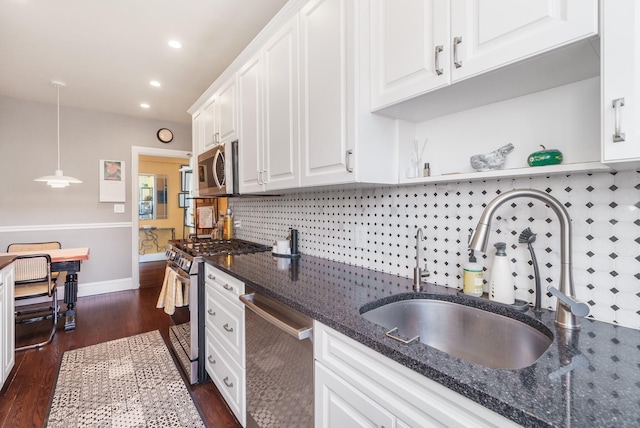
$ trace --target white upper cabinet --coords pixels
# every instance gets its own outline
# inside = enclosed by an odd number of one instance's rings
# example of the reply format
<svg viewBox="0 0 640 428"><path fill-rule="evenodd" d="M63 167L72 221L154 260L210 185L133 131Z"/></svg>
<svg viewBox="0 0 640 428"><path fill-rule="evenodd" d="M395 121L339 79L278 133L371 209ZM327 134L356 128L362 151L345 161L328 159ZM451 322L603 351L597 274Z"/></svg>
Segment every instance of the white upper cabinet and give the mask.
<svg viewBox="0 0 640 428"><path fill-rule="evenodd" d="M598 0L451 0L452 82L504 66L510 63L598 34Z"/></svg>
<svg viewBox="0 0 640 428"><path fill-rule="evenodd" d="M264 108L264 173L261 178L266 190L293 188L300 186L299 169L299 100L298 19L295 17L272 38L268 41L263 50L264 90L263 104Z"/></svg>
<svg viewBox="0 0 640 428"><path fill-rule="evenodd" d="M372 2L371 23L371 40L372 110L388 116L417 122L596 76L598 72L597 51L587 43L574 43L587 40L598 35L598 0L376 0ZM460 84L471 77L476 78L470 83ZM535 57L535 62L522 61Z"/></svg>
<svg viewBox="0 0 640 428"><path fill-rule="evenodd" d="M602 160L606 163L615 163L614 167L627 166L634 168L640 167L640 108L638 104L640 100L640 30L637 25L640 21L640 4L635 0L603 0L602 5L602 17L603 35L601 39L602 45L602 67L601 76L602 106Z"/></svg>
<svg viewBox="0 0 640 428"><path fill-rule="evenodd" d="M371 8L371 104L372 110L442 87L450 83L449 14L449 2L440 0L373 0Z"/></svg>
<svg viewBox="0 0 640 428"><path fill-rule="evenodd" d="M219 144L230 142L237 139L237 120L236 79L235 75L223 83L215 94L203 105L201 114L203 123L202 134L201 138L202 144L198 153L205 151Z"/></svg>
<svg viewBox="0 0 640 428"><path fill-rule="evenodd" d="M370 113L369 44L369 2L349 0L311 0L300 11L301 58L301 185L305 187L358 182L383 183L397 183L397 147L393 121Z"/></svg>
<svg viewBox="0 0 640 428"><path fill-rule="evenodd" d="M239 158L239 193L250 193L263 191L263 184L261 178L263 171L262 123L261 70L261 58L259 53L245 64L238 73L239 134L238 154Z"/></svg>
<svg viewBox="0 0 640 428"><path fill-rule="evenodd" d="M235 76L228 80L220 89L218 93L218 117L216 122L218 126L217 131L219 135L219 143L224 143L231 142L237 139L237 119L236 78Z"/></svg>
<svg viewBox="0 0 640 428"><path fill-rule="evenodd" d="M348 54L353 48L353 2L342 0L315 0L308 3L301 11L302 77L302 107L303 111L302 128L302 185L324 184L331 182L348 182L353 180L353 170L352 159L354 148L348 136L348 88L354 83L348 81L350 71L348 63L353 61Z"/></svg>
<svg viewBox="0 0 640 428"><path fill-rule="evenodd" d="M299 143L298 22L296 16L265 44L264 48L241 68L238 74L240 130L239 154L240 160L240 193L249 193L299 187Z"/></svg>
<svg viewBox="0 0 640 428"><path fill-rule="evenodd" d="M202 144L198 153L202 153L204 151L217 145L219 140L219 135L217 132L217 125L216 121L217 115L217 96L213 96L203 107L201 113L203 125L201 139Z"/></svg>

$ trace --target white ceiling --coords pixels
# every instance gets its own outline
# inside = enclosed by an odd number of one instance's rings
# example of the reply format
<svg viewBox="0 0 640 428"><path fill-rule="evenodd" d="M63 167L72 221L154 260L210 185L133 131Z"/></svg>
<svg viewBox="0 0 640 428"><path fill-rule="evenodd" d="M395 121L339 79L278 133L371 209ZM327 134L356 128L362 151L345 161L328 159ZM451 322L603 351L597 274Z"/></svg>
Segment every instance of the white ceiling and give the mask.
<svg viewBox="0 0 640 428"><path fill-rule="evenodd" d="M0 0L0 95L48 103L56 103L56 89L50 82L57 80L67 84L60 92L60 105L119 114L188 124L191 120L187 110L288 0ZM180 49L173 49L166 43L171 39L178 39L184 46ZM163 85L157 89L148 83L152 80L158 80ZM145 110L140 107L143 101L152 106Z"/></svg>

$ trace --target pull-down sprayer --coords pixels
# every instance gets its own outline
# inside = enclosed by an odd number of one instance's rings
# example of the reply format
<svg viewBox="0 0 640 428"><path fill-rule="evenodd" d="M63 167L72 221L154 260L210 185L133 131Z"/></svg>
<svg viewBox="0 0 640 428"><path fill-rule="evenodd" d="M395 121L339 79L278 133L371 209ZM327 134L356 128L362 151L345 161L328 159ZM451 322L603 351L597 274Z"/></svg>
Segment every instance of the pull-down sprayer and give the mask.
<svg viewBox="0 0 640 428"><path fill-rule="evenodd" d="M567 210L558 200L544 192L532 189L515 189L501 194L491 201L484 210L469 243L469 249L485 252L488 243L491 221L496 211L503 203L516 198L527 197L537 199L547 204L558 216L560 223L561 240L560 244L561 266L561 271L558 289L548 287L549 291L558 298L557 302L555 324L560 327L570 329L579 329L580 325L577 316L583 317L589 314L589 308L586 304L576 301L572 275L571 219Z"/></svg>

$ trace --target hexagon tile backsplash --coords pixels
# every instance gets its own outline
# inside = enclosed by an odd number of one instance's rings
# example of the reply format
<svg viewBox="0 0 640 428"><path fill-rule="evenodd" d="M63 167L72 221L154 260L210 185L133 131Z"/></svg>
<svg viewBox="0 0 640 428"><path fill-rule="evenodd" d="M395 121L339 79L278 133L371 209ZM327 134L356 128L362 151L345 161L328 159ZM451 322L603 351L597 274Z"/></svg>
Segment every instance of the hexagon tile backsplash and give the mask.
<svg viewBox="0 0 640 428"><path fill-rule="evenodd" d="M236 219L241 219L242 227L237 230L237 237L267 244L287 236L289 227L299 230L299 248L301 253L339 261L407 277L413 276L417 228L422 228L426 239L421 243L423 260L431 274L429 282L456 288L462 287L462 267L468 256L466 245L470 234L487 203L500 193L517 188L531 188L546 191L565 205L572 219L573 275L577 298L590 304L592 318L633 328L640 329L640 170L559 176L377 187L373 188L338 188L297 193L283 196L229 199ZM546 285L557 286L560 270L560 245L559 222L553 211L540 201L529 199L517 199L499 208L493 221L489 249L477 259L485 268L485 292L493 258L493 242L507 242L507 254L511 260L517 299L534 302L534 271L527 245L519 243L519 235L528 227L537 235L533 246L538 262L543 290L542 303L544 307L555 309L555 298L546 293ZM356 226L367 241L356 244Z"/></svg>

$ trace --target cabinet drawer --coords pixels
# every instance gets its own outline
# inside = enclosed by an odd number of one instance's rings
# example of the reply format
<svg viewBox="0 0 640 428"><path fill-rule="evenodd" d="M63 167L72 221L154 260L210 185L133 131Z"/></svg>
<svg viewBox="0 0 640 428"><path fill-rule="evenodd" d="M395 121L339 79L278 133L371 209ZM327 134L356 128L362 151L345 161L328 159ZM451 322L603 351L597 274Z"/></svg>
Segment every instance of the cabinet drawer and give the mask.
<svg viewBox="0 0 640 428"><path fill-rule="evenodd" d="M225 294L210 284L206 284L205 319L205 329L216 337L221 344L240 366L244 367L245 344L244 319L244 306L239 306L226 297Z"/></svg>
<svg viewBox="0 0 640 428"><path fill-rule="evenodd" d="M218 389L223 396L228 405L242 425L245 426L246 416L246 399L245 395L246 375L245 370L235 363L231 357L225 353L220 344L210 332L206 332L205 341L205 367L207 372Z"/></svg>
<svg viewBox="0 0 640 428"><path fill-rule="evenodd" d="M241 295L245 293L244 283L236 278L233 277L208 264L205 264L205 283L213 286L226 294L230 298L235 301ZM242 305L239 301L237 305Z"/></svg>

